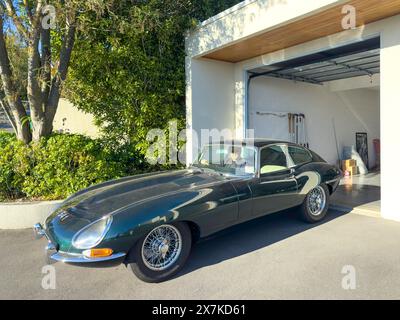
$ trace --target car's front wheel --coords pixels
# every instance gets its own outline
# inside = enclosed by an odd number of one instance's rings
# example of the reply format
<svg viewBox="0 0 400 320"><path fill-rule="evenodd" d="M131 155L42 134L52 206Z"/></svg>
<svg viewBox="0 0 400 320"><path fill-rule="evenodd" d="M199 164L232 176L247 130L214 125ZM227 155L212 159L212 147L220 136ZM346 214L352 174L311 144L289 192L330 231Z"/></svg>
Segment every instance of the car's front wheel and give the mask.
<svg viewBox="0 0 400 320"><path fill-rule="evenodd" d="M156 283L168 280L179 272L184 265L190 253L192 242L191 231L187 224L181 223L168 224L162 225L155 228L139 240L131 252L133 261L130 265L131 269L136 276L143 281L151 283Z"/></svg>
<svg viewBox="0 0 400 320"><path fill-rule="evenodd" d="M309 192L304 201L301 207L301 215L304 221L311 223L316 223L322 221L326 217L330 202L330 195L328 187L324 184L321 184Z"/></svg>

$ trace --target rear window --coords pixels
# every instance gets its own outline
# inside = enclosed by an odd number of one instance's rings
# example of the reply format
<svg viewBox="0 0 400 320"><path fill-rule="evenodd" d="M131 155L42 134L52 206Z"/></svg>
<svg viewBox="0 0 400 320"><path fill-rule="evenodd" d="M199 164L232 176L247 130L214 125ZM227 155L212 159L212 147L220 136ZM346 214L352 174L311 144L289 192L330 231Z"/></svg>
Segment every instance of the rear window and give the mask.
<svg viewBox="0 0 400 320"><path fill-rule="evenodd" d="M288 150L291 157L295 165L298 165L306 163L312 162L313 160L312 156L309 151L303 148L299 147L289 146Z"/></svg>

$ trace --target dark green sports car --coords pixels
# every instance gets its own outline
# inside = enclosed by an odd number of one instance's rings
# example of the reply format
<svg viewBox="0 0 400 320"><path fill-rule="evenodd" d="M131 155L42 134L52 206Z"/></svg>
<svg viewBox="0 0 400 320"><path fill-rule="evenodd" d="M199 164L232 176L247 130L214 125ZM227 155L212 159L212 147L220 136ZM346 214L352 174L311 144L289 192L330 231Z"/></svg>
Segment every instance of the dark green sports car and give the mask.
<svg viewBox="0 0 400 320"><path fill-rule="evenodd" d="M285 142L261 140L245 140L212 144L205 147L197 162L185 170L141 175L104 183L79 192L68 199L47 219L44 227L38 223L34 228L38 237L46 237L48 242L47 249L49 260L84 266L106 266L124 263L142 280L148 282L162 282L173 276L182 268L190 253L192 245L195 241L226 228L265 215L296 207L306 222L313 223L321 221L327 214L330 195L337 189L342 173L335 167L326 163L320 156L301 146Z"/></svg>

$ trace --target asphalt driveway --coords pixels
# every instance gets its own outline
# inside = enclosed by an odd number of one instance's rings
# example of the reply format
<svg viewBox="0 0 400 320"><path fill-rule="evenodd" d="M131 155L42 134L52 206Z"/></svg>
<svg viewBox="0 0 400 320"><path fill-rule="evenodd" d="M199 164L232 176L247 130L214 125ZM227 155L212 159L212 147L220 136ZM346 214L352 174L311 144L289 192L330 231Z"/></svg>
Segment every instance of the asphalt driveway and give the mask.
<svg viewBox="0 0 400 320"><path fill-rule="evenodd" d="M0 299L7 299L368 299L400 299L400 223L360 215L331 212L328 221L320 225L312 226L306 225L296 219L294 211L282 214L270 216L230 229L196 245L185 269L173 280L160 284L145 284L134 277L130 270L122 266L109 269L87 269L58 264L54 265L56 273L56 289L42 289L42 268L44 266L43 249L46 240L34 241L31 230L13 231L0 231ZM342 286L344 265L354 267L357 288L353 290L345 290Z"/></svg>

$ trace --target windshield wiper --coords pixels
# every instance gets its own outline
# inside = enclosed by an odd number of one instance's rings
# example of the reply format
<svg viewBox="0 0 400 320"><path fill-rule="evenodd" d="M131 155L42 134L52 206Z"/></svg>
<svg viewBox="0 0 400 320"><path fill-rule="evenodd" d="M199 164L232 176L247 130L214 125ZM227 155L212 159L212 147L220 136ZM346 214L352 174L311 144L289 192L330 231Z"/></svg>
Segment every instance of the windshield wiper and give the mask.
<svg viewBox="0 0 400 320"><path fill-rule="evenodd" d="M208 167L200 166L200 165L198 166L191 166L191 168L198 170L199 170L204 173L207 173L216 174L220 176L227 176L223 173L218 171L218 170Z"/></svg>

